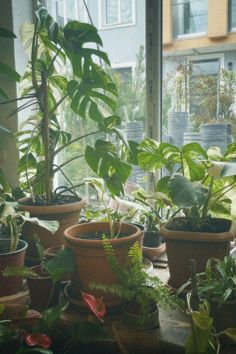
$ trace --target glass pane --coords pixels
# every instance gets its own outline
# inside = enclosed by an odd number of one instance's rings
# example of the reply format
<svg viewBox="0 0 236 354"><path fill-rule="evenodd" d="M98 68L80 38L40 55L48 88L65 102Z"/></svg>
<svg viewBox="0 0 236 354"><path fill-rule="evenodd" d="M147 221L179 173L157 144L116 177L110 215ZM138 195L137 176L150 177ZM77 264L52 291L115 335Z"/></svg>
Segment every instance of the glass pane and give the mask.
<svg viewBox="0 0 236 354"><path fill-rule="evenodd" d="M229 21L229 29L230 31L233 30L235 31L236 29L236 0L229 0L229 17L228 15Z"/></svg>
<svg viewBox="0 0 236 354"><path fill-rule="evenodd" d="M182 1L178 0L172 2L173 20L173 34L176 39L179 35L184 35L192 33L201 33L207 31L208 15L208 0L184 0Z"/></svg>
<svg viewBox="0 0 236 354"><path fill-rule="evenodd" d="M211 41L207 36L207 12L213 11L213 7L208 8L208 1L182 0L172 0L172 7L173 13L172 22L175 37L172 41L171 26L167 27L163 20L165 33L163 38L170 38L170 44L163 46L163 70L162 93L162 140L169 142L180 147L184 144L194 141L198 142L206 149L215 146L219 148L221 153L225 151L228 144L235 140L236 134L236 63L235 59L236 53L236 37L234 33L228 35L222 34L221 41ZM220 15L226 18L216 18L213 26L217 26L220 21L227 21L226 15L232 21L236 21L236 0L230 0L227 15L223 2L218 2L216 6L222 6L222 11L219 11ZM194 36L195 33L202 33L199 37ZM188 33L188 37L179 37ZM164 0L163 7L167 6Z"/></svg>
<svg viewBox="0 0 236 354"><path fill-rule="evenodd" d="M106 0L106 9L105 7L106 15L106 24L113 24L118 22L118 0Z"/></svg>
<svg viewBox="0 0 236 354"><path fill-rule="evenodd" d="M58 0L56 3L56 16L58 23L62 26L64 26L64 15L63 0Z"/></svg>
<svg viewBox="0 0 236 354"><path fill-rule="evenodd" d="M130 0L121 0L121 22L123 23L127 23L132 22L132 1Z"/></svg>
<svg viewBox="0 0 236 354"><path fill-rule="evenodd" d="M74 0L68 0L66 1L67 15L67 19L68 21L76 19L75 6L76 1Z"/></svg>
<svg viewBox="0 0 236 354"><path fill-rule="evenodd" d="M118 93L116 114L120 116L122 121L121 129L122 133L127 139L131 139L139 142L144 138L145 126L145 40L145 2L141 1L137 10L139 14L138 21L134 26L120 27L109 29L109 25L105 30L98 30L104 44L103 50L107 53L112 66L109 69L103 61L103 66L113 78L117 85ZM132 12L132 1L122 0L102 0L103 7L102 10L107 12L107 17L103 11L103 20L106 19L109 24L120 21L122 13L122 21L130 21ZM95 124L77 117L71 112L70 107L63 107L61 114L61 125L72 133L72 139L79 135L88 133L94 130ZM75 160L63 168L63 172L58 176L59 184L68 185L68 181L65 177L65 175L74 183L78 182L78 176L80 181L87 176L93 175L82 157L81 161ZM94 145L94 138L89 137L78 142L76 146L67 150L58 162L59 164L68 157L72 159L77 154L83 154L84 145ZM145 184L145 173L135 166L134 170L129 180L141 184ZM96 1L87 1L88 8L94 24L96 25L99 21ZM73 14L71 8L75 9L74 4L76 0L67 5L67 15L70 19ZM81 7L82 1L79 1L76 7L82 11ZM97 134L95 139L100 138Z"/></svg>

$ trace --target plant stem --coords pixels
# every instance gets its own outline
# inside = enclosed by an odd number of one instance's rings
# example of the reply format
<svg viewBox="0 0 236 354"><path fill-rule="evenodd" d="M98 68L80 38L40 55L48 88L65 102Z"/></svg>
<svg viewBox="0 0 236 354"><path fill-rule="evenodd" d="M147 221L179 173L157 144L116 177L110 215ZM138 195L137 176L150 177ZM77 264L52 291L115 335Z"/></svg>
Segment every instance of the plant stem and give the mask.
<svg viewBox="0 0 236 354"><path fill-rule="evenodd" d="M51 204L52 195L51 194L52 187L51 176L51 169L50 162L51 164L50 147L50 142L49 123L49 119L48 98L48 92L47 79L46 72L42 70L41 74L42 82L42 103L43 107L42 130L42 136L44 144L45 160L45 188L46 200L47 204Z"/></svg>

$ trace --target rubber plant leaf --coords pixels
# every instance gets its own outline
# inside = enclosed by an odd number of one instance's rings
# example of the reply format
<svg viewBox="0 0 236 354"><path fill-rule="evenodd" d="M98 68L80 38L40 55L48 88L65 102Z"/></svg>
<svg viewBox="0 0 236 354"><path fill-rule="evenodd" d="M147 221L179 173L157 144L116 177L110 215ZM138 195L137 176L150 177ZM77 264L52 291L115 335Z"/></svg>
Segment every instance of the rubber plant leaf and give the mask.
<svg viewBox="0 0 236 354"><path fill-rule="evenodd" d="M5 28L1 27L0 28L0 37L7 38L17 38L15 34L11 31Z"/></svg>
<svg viewBox="0 0 236 354"><path fill-rule="evenodd" d="M35 217L33 217L33 218L22 215L21 214L22 219L26 222L28 222L32 224L35 224L49 231L53 234L58 230L59 226L59 222L54 220L42 220Z"/></svg>
<svg viewBox="0 0 236 354"><path fill-rule="evenodd" d="M72 254L70 249L66 248L62 250L54 257L54 258L44 264L44 269L49 273L53 280L55 282L62 279L63 276L68 273L72 273L74 269L74 264Z"/></svg>

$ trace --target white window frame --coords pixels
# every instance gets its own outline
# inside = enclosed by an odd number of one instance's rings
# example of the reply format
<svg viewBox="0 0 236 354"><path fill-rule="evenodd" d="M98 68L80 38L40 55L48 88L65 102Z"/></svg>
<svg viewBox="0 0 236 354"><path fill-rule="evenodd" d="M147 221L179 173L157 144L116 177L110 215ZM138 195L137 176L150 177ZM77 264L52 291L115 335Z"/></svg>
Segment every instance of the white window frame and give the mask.
<svg viewBox="0 0 236 354"><path fill-rule="evenodd" d="M114 28L118 28L134 26L136 25L136 0L131 0L132 2L132 18L131 22L127 23L121 23L121 5L120 0L117 1L119 1L118 8L119 8L118 15L118 22L114 24L106 24L104 16L105 10L105 0L98 0L98 26L100 30L104 30Z"/></svg>
<svg viewBox="0 0 236 354"><path fill-rule="evenodd" d="M131 62L116 63L112 63L111 65L111 69L118 69L127 68L131 68L132 75L132 79L133 78L135 66L135 61L133 61Z"/></svg>

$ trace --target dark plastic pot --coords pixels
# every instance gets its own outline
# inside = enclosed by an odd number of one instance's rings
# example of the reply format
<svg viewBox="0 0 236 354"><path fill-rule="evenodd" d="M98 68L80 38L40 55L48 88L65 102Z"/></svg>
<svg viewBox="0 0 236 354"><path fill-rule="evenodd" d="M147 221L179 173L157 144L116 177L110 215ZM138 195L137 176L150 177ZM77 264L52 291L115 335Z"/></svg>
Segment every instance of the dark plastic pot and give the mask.
<svg viewBox="0 0 236 354"><path fill-rule="evenodd" d="M39 277L33 277L27 278L27 282L30 296L30 306L36 309L41 310L57 305L59 298L59 283L54 285L51 277L39 266L35 266L30 269L39 275Z"/></svg>
<svg viewBox="0 0 236 354"><path fill-rule="evenodd" d="M18 246L16 251L11 252L7 251L9 248L11 240L10 238L4 238L0 240L0 297L12 295L17 293L21 290L23 285L23 281L21 277L6 277L2 275L2 271L7 267L21 267L24 265L25 257L25 253L28 246L27 242L23 240L19 240Z"/></svg>

